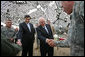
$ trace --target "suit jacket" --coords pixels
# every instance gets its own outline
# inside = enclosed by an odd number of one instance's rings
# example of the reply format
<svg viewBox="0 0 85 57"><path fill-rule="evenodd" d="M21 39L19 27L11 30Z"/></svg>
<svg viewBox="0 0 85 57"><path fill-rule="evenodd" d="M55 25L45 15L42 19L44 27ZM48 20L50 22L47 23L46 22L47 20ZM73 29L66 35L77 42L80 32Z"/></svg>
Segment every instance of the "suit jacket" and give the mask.
<svg viewBox="0 0 85 57"><path fill-rule="evenodd" d="M35 38L34 39L35 30L32 24L30 23L29 23L31 28L31 32L30 32L28 27L26 23L24 22L20 24L19 25L19 29L18 38L21 39L22 44L29 44L33 43Z"/></svg>
<svg viewBox="0 0 85 57"><path fill-rule="evenodd" d="M50 25L46 24L46 26L48 30L49 34L48 34L44 28L40 25L37 29L37 34L39 40L40 38L40 47L44 47L49 46L46 42L46 38L53 39L53 36L52 31Z"/></svg>

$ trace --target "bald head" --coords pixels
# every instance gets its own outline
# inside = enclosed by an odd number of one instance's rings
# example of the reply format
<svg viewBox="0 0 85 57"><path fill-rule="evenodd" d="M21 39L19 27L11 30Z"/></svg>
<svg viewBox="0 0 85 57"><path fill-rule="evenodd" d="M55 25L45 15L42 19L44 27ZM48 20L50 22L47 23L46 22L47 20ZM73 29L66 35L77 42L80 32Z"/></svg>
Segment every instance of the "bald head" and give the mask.
<svg viewBox="0 0 85 57"><path fill-rule="evenodd" d="M64 11L68 14L71 14L73 10L74 2L75 1L62 1L62 4L61 2L63 9L64 7Z"/></svg>
<svg viewBox="0 0 85 57"><path fill-rule="evenodd" d="M39 18L39 23L41 26L45 26L45 19L42 17Z"/></svg>

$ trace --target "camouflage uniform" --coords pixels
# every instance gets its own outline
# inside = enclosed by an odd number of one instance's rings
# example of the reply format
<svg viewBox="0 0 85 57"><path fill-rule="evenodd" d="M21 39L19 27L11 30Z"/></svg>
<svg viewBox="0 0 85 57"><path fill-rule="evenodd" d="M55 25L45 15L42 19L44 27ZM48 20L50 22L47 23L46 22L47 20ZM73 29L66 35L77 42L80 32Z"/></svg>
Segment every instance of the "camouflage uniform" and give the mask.
<svg viewBox="0 0 85 57"><path fill-rule="evenodd" d="M9 38L16 38L14 37L16 33L14 29L12 28L2 27L1 30L1 56L16 56L17 53L21 50L21 46L18 45L14 43L9 41Z"/></svg>
<svg viewBox="0 0 85 57"><path fill-rule="evenodd" d="M74 56L84 56L84 1L75 1L75 3L73 11L71 15L71 24L68 32L69 36L69 38L67 40L63 41L58 41L56 42L57 46L66 47L64 46L69 46L70 48L70 52L71 54L69 55Z"/></svg>
<svg viewBox="0 0 85 57"><path fill-rule="evenodd" d="M5 36L7 39L14 38L16 38L16 35L15 37L16 32L13 27L9 28L5 27L3 27L2 26L1 31Z"/></svg>

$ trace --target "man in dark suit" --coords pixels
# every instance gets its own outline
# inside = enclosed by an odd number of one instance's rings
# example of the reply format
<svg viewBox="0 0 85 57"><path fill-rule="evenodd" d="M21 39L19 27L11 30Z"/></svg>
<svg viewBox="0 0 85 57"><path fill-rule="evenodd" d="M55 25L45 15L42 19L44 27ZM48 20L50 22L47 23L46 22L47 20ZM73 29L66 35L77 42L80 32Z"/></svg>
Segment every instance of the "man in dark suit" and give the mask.
<svg viewBox="0 0 85 57"><path fill-rule="evenodd" d="M33 54L33 45L34 41L35 37L34 39L35 30L33 26L33 24L29 23L31 18L29 15L25 15L24 19L25 17L25 22L21 23L19 26L19 31L18 36L19 40L18 38L18 43L20 43L20 39L21 39L22 47L22 56L27 56L27 52L29 56L32 56Z"/></svg>
<svg viewBox="0 0 85 57"><path fill-rule="evenodd" d="M39 22L40 26L38 26L37 31L38 38L40 39L40 48L41 56L46 56L46 53L48 53L48 56L53 56L53 47L50 47L54 44L51 43L51 41L53 38L52 30L51 29L50 25L46 24L45 25L45 20L42 16L39 20Z"/></svg>

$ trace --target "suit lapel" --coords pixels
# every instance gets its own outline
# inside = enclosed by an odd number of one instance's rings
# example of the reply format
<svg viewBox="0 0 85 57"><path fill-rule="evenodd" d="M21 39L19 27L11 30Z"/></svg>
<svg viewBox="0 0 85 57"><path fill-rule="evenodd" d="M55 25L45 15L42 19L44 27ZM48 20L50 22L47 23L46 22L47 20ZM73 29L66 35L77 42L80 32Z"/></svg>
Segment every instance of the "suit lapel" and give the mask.
<svg viewBox="0 0 85 57"><path fill-rule="evenodd" d="M24 21L24 26L27 30L28 31L30 32L28 27L26 23Z"/></svg>
<svg viewBox="0 0 85 57"><path fill-rule="evenodd" d="M48 34L45 29L46 28L44 28L41 26L40 25L42 32L45 32L43 33Z"/></svg>
<svg viewBox="0 0 85 57"><path fill-rule="evenodd" d="M31 33L32 31L32 27L30 23L29 22Z"/></svg>

